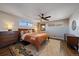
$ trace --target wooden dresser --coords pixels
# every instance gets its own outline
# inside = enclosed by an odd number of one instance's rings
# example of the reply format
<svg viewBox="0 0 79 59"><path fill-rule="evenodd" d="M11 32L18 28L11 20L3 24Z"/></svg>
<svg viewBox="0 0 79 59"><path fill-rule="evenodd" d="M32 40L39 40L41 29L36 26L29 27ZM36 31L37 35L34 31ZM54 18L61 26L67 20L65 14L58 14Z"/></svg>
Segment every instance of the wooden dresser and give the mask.
<svg viewBox="0 0 79 59"><path fill-rule="evenodd" d="M19 31L3 31L1 32L0 33L0 48L1 48L14 43L17 42L19 33L17 32Z"/></svg>
<svg viewBox="0 0 79 59"><path fill-rule="evenodd" d="M65 34L64 37L66 41L68 46L73 48L78 51L78 42L79 44L78 40L79 42L79 37L76 36L71 34Z"/></svg>

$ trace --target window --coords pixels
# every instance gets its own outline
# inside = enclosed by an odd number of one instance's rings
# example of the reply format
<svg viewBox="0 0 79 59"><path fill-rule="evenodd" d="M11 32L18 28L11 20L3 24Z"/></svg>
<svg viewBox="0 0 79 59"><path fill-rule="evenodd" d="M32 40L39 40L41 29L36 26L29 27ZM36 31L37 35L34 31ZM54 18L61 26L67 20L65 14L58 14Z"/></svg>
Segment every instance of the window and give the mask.
<svg viewBox="0 0 79 59"><path fill-rule="evenodd" d="M32 24L30 21L25 20L21 20L19 23L19 26L23 27L30 26L31 28Z"/></svg>

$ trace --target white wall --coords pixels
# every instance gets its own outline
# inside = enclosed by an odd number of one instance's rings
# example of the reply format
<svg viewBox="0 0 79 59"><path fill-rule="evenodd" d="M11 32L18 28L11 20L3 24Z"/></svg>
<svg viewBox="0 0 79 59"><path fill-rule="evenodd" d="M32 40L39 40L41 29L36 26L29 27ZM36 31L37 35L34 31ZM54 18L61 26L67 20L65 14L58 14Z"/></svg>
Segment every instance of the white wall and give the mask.
<svg viewBox="0 0 79 59"><path fill-rule="evenodd" d="M8 29L6 23L9 23L11 25L12 23L12 31L15 31L19 29L17 28L31 28L29 27L20 27L19 25L19 21L23 19L16 16L2 12L0 12L0 31L8 31Z"/></svg>
<svg viewBox="0 0 79 59"><path fill-rule="evenodd" d="M64 33L68 33L69 31L69 22L68 24L69 20L67 19L65 20L57 20L56 22L52 22L50 23L55 23L56 24L61 23L63 25L57 26L48 26L47 24L46 28L46 31L51 38L53 38L64 39Z"/></svg>
<svg viewBox="0 0 79 59"><path fill-rule="evenodd" d="M69 31L70 33L75 35L78 36L79 36L79 8L77 11L73 13L74 14L70 17L69 26ZM76 24L76 28L73 32L72 27L72 21L75 20L77 25Z"/></svg>
<svg viewBox="0 0 79 59"><path fill-rule="evenodd" d="M13 29L11 30L17 30L18 27L18 23L17 20L20 19L16 17L11 15L5 14L7 13L0 12L0 31L7 31L8 30L7 27L6 23L8 22L12 24L13 24Z"/></svg>
<svg viewBox="0 0 79 59"><path fill-rule="evenodd" d="M65 26L63 27L55 27L51 26L50 28L48 25L46 29L47 33L51 36L49 37L54 37L55 36L62 39L63 38L64 38L63 34L65 33L69 33L75 35L75 36L79 36L79 9L75 11L72 15L71 17L70 15L69 21L63 21L65 20L60 21L65 23L63 25ZM76 22L76 30L73 31L72 28L72 21L75 20Z"/></svg>

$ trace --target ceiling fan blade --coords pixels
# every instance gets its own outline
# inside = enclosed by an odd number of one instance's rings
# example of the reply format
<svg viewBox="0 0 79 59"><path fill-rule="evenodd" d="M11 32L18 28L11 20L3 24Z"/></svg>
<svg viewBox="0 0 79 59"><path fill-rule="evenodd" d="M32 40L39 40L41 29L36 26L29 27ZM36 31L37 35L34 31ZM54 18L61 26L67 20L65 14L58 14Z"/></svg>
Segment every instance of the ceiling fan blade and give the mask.
<svg viewBox="0 0 79 59"><path fill-rule="evenodd" d="M44 17L46 18L50 18L52 16L46 16L48 17Z"/></svg>
<svg viewBox="0 0 79 59"><path fill-rule="evenodd" d="M46 18L42 19L48 21L50 21Z"/></svg>
<svg viewBox="0 0 79 59"><path fill-rule="evenodd" d="M39 15L38 15L42 20L49 21L49 19L46 19L52 17L50 16L44 17L44 14L42 13Z"/></svg>

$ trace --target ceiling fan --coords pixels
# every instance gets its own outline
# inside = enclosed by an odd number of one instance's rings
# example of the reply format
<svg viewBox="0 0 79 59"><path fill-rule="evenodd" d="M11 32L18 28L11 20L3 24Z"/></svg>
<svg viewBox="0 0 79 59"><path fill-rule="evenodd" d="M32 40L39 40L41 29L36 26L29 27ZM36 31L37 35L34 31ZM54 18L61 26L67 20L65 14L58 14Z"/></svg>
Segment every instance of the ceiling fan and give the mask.
<svg viewBox="0 0 79 59"><path fill-rule="evenodd" d="M51 16L47 16L45 17L43 13L40 15L38 16L43 20L49 21L48 17L49 18L51 18Z"/></svg>

